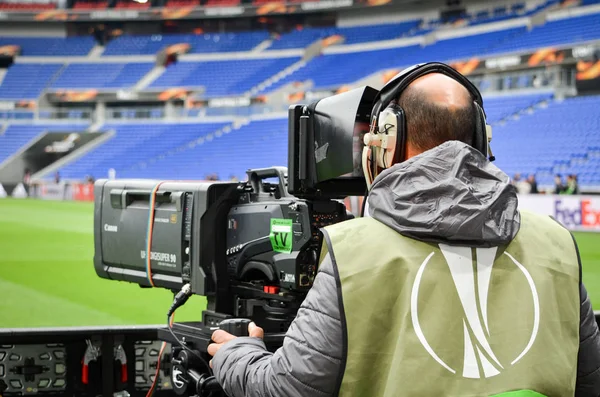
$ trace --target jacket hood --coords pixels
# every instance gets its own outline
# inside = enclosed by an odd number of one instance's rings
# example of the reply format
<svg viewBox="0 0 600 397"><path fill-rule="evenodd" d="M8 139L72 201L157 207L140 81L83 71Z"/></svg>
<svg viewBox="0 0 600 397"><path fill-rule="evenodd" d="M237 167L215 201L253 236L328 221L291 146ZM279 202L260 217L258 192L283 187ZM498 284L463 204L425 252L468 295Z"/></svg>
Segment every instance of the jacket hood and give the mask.
<svg viewBox="0 0 600 397"><path fill-rule="evenodd" d="M442 243L475 247L487 247L508 244L516 235L520 226L520 217L517 207L517 198L516 189L509 182L509 177L485 158L485 156L471 146L458 141L450 141L384 171L375 179L368 197L368 213L374 218L392 228L404 236L427 242Z"/></svg>

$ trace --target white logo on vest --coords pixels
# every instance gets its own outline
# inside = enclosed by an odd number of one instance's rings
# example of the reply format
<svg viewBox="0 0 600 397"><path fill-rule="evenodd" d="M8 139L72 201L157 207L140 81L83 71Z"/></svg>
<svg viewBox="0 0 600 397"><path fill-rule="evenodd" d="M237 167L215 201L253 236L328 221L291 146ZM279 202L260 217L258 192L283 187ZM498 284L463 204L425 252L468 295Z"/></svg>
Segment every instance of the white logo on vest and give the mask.
<svg viewBox="0 0 600 397"><path fill-rule="evenodd" d="M471 248L465 247L459 247L440 244L439 246L448 266L461 303L464 310L463 326L464 332L464 361L462 377L476 379L483 377L488 378L500 374L505 368L496 357L487 338L490 334L488 322L487 303L490 281L497 248L476 248L477 261L476 270L474 268ZM411 292L411 317L414 330L420 342L432 358L446 369L455 374L456 370L452 368L442 360L430 345L426 339L418 319L418 301L419 289L424 271L434 252L427 256L419 268ZM529 341L523 350L510 364L512 366L522 359L531 348L538 333L540 316L539 299L533 279L525 267L506 251L505 254L523 274L531 290L533 301L533 327ZM472 340L470 329L475 340Z"/></svg>

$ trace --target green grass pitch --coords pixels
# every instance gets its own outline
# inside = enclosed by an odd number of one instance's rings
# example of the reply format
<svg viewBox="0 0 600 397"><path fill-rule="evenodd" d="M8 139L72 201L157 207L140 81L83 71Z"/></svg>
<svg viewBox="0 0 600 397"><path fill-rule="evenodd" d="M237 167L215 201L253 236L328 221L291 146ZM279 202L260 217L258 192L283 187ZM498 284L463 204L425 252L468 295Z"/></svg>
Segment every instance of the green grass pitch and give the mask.
<svg viewBox="0 0 600 397"><path fill-rule="evenodd" d="M172 301L172 293L163 289L142 289L134 284L101 279L95 274L92 263L93 253L93 205L88 203L3 199L0 203L0 327L28 327L140 324L162 324L166 322L166 313ZM579 244L584 270L584 280L595 308L600 308L600 234L576 233L576 238ZM177 312L176 321L198 321L206 302L203 297L193 296L187 304Z"/></svg>

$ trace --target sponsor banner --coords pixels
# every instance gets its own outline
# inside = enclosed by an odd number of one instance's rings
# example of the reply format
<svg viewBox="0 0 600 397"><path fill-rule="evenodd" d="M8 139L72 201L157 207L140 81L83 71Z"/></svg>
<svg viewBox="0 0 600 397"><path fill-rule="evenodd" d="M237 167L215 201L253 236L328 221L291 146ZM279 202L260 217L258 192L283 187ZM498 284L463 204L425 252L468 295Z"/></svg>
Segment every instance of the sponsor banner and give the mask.
<svg viewBox="0 0 600 397"><path fill-rule="evenodd" d="M31 186L31 196L34 197L45 200L72 200L72 190L70 185L62 183L57 184L55 183L37 183Z"/></svg>
<svg viewBox="0 0 600 397"><path fill-rule="evenodd" d="M576 70L577 70L576 79L576 87L579 93L590 92L600 92L600 55L598 58L589 61L581 60L577 63Z"/></svg>
<svg viewBox="0 0 600 397"><path fill-rule="evenodd" d="M73 199L77 201L94 201L94 185L89 183L74 183L73 186Z"/></svg>
<svg viewBox="0 0 600 397"><path fill-rule="evenodd" d="M96 90L84 90L80 91L74 90L61 90L51 91L46 93L46 98L49 102L54 104L61 103L82 103L109 102L125 102L129 101L136 102L163 102L177 100L181 101L186 99L191 94L202 89L195 90L183 88L170 88L170 89L159 91L131 91L122 89L118 90L109 90L100 92Z"/></svg>
<svg viewBox="0 0 600 397"><path fill-rule="evenodd" d="M600 59L600 43L593 43L584 45L562 48L543 48L534 52L517 55L508 55L483 59L479 58L472 58L468 60L451 63L453 67L464 75L479 74L486 72L524 69L561 64L575 64L582 60L596 60Z"/></svg>
<svg viewBox="0 0 600 397"><path fill-rule="evenodd" d="M0 20L21 21L71 21L142 20L165 20L225 18L246 17L270 15L283 15L313 13L331 10L352 9L368 7L375 7L393 3L402 3L402 0L324 0L322 1L310 1L301 3L295 2L283 2L269 3L257 6L249 4L225 7L185 7L163 8L150 8L146 10L128 10L116 9L94 10L61 10L31 11L25 10L0 12Z"/></svg>
<svg viewBox="0 0 600 397"><path fill-rule="evenodd" d="M519 209L525 209L529 211L551 216L571 231L593 231L600 232L600 196L583 196L561 195L519 195Z"/></svg>
<svg viewBox="0 0 600 397"><path fill-rule="evenodd" d="M265 96L259 96L255 97L224 97L220 98L204 99L196 97L190 97L186 102L186 108L200 108L204 107L219 108L236 108L245 107L253 105L264 104L266 100Z"/></svg>

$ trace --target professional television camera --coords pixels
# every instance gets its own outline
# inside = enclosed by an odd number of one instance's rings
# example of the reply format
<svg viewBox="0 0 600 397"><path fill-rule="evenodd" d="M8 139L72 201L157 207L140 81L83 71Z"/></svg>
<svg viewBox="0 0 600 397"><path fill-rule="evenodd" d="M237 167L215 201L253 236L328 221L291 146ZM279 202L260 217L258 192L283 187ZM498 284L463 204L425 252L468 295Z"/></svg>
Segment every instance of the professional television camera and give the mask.
<svg viewBox="0 0 600 397"><path fill-rule="evenodd" d="M318 268L322 240L321 227L347 219L347 211L339 199L352 195L363 195L366 188L361 166L362 138L377 91L368 86L323 99L308 106L296 105L290 107L288 168L249 169L247 182L235 183L134 180L98 180L95 185L95 270L100 277L179 291L167 317L192 294L206 295L208 305L202 316L202 322L176 323L159 331L159 337L173 345L172 382L177 394L206 395L219 388L208 369L206 350L213 331L219 327L243 336L251 319L265 330L265 342L271 351L281 346L284 335L312 284Z"/></svg>

